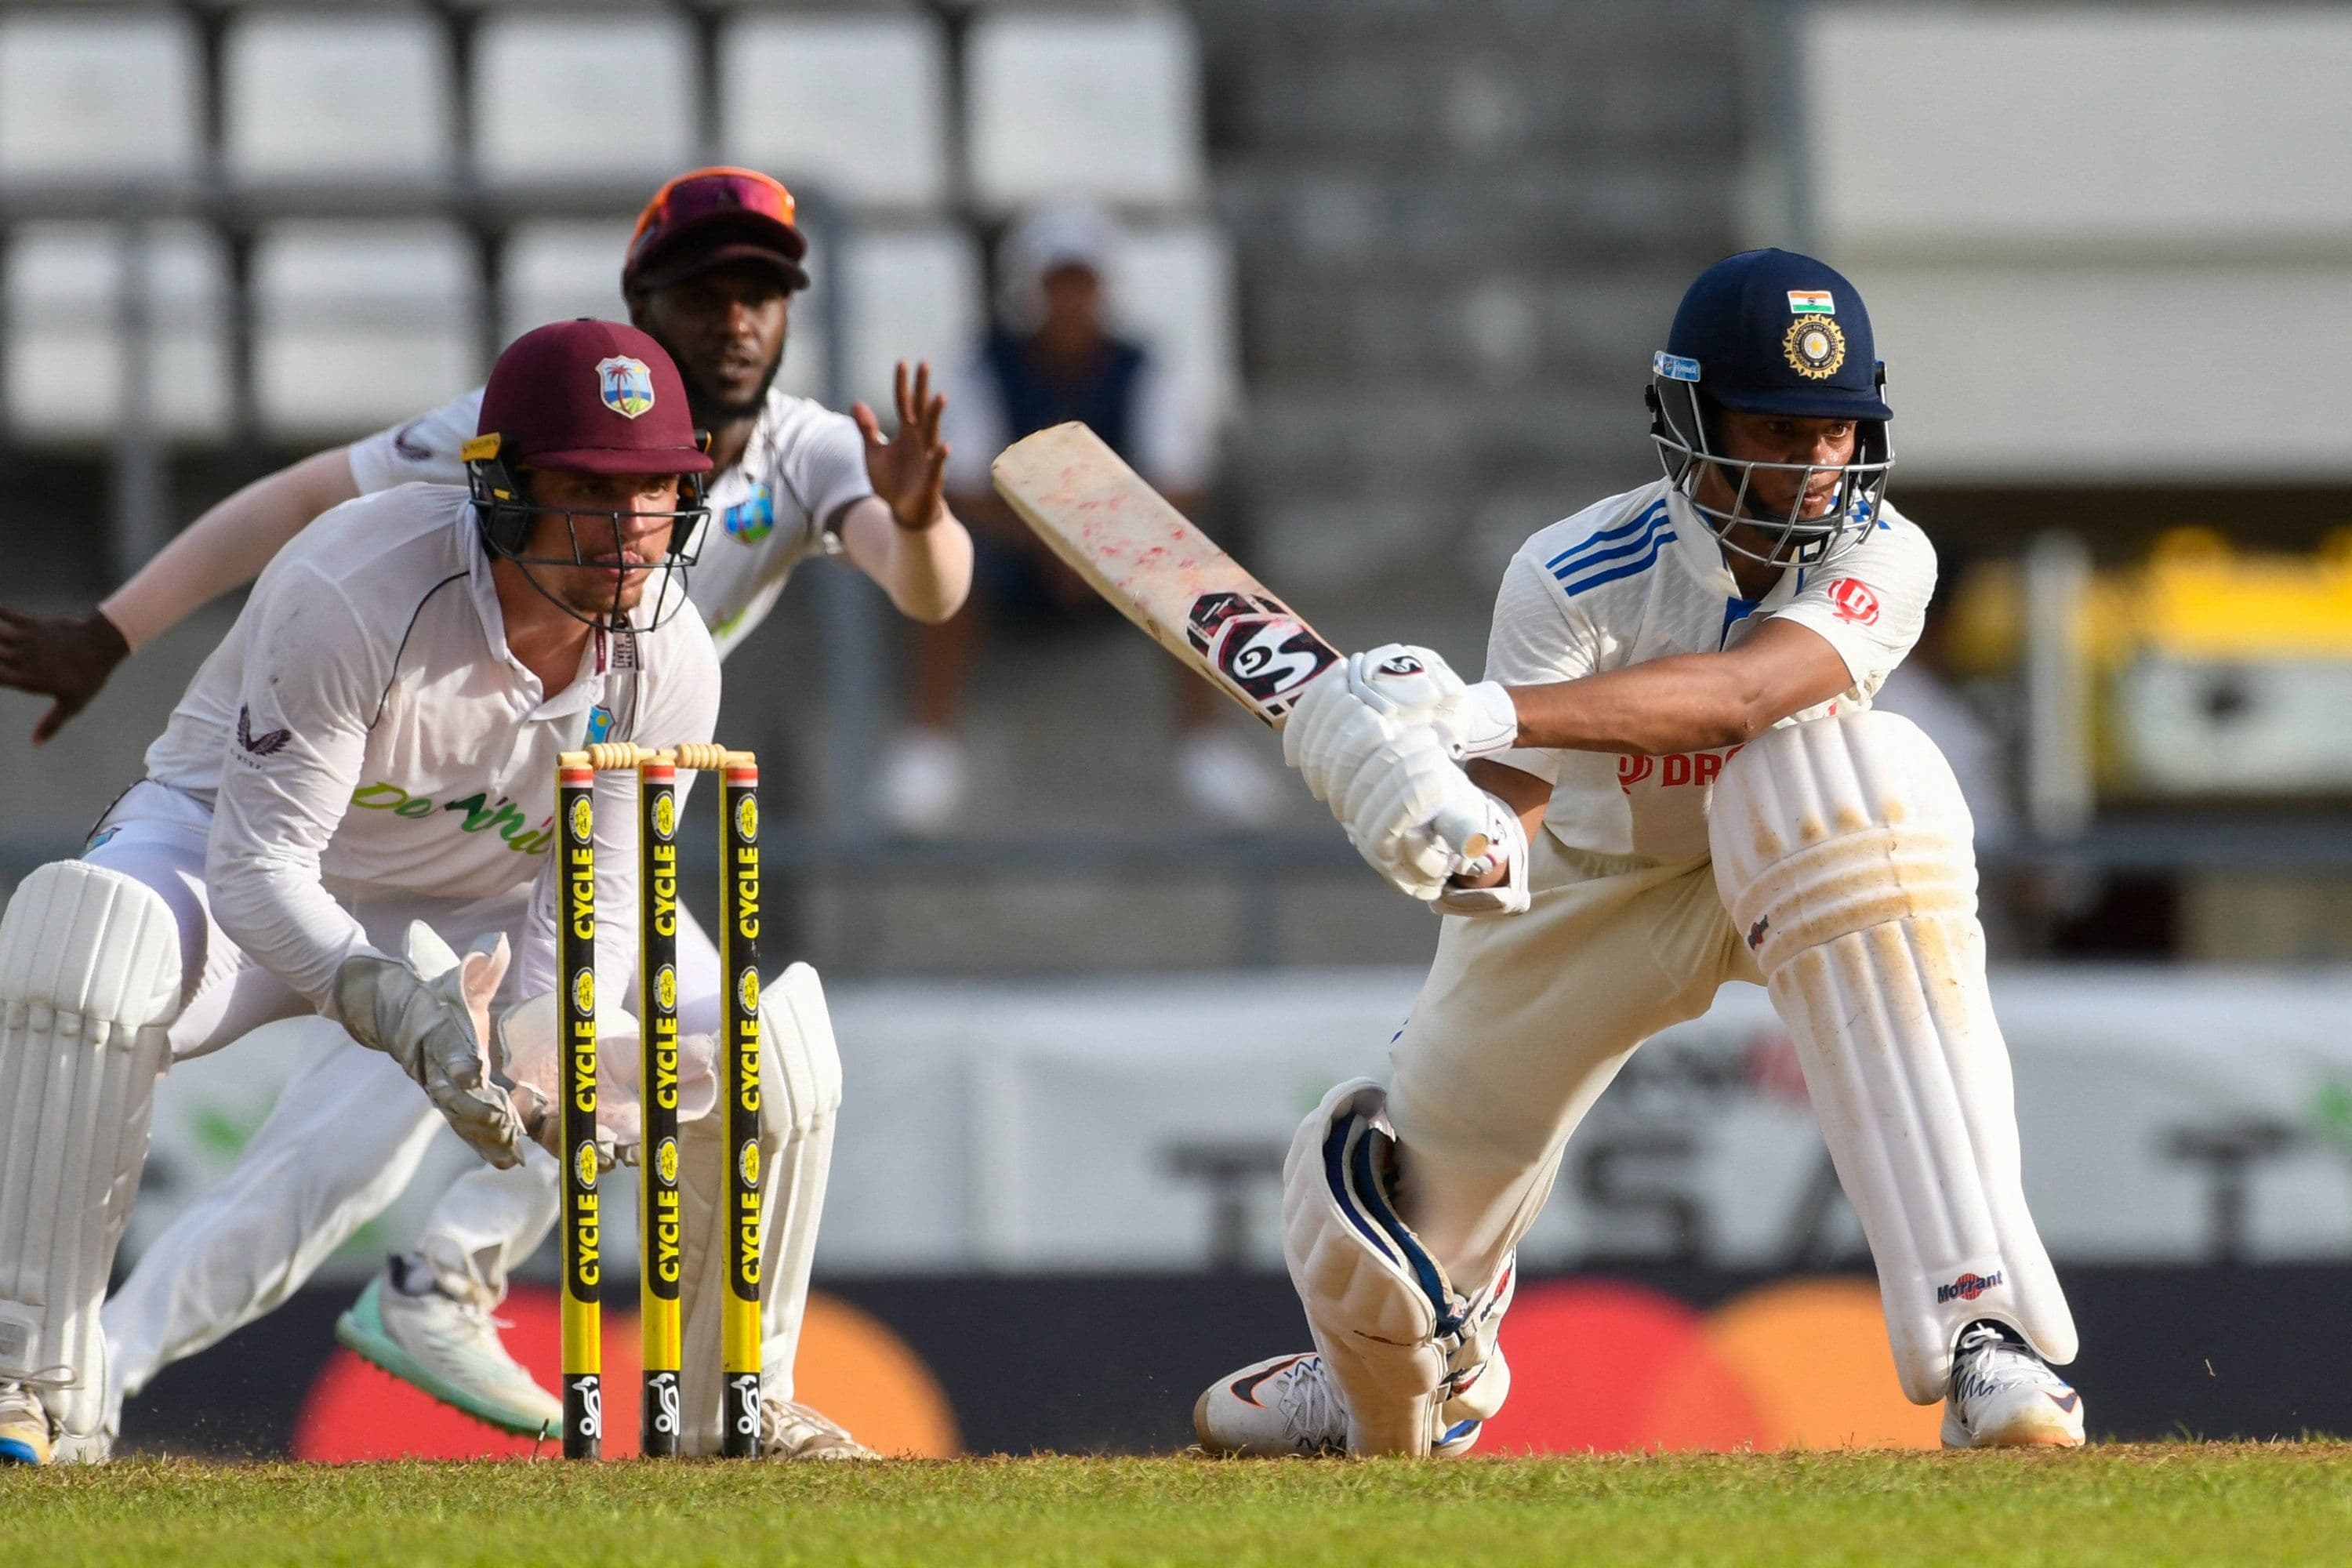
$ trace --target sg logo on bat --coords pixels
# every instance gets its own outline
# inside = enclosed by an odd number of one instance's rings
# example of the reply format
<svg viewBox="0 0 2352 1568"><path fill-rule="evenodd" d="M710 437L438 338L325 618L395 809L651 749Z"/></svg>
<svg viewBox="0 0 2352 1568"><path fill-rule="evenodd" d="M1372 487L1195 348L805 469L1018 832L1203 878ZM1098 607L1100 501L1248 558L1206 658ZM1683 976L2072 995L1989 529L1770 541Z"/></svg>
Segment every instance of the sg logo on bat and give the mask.
<svg viewBox="0 0 2352 1568"><path fill-rule="evenodd" d="M1286 715L1298 692L1339 657L1286 606L1273 597L1224 591L1203 595L1194 603L1187 617L1187 638L1218 673L1269 721Z"/></svg>

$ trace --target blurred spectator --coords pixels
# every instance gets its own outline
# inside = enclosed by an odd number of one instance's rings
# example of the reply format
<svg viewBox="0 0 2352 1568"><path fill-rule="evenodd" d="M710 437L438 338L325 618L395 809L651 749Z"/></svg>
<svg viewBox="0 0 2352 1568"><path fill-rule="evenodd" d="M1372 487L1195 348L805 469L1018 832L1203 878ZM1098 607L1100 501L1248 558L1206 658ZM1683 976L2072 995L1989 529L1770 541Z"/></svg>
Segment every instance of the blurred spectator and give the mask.
<svg viewBox="0 0 2352 1568"><path fill-rule="evenodd" d="M943 433L953 449L947 478L952 507L972 528L977 552L973 591L962 612L943 625L920 628L916 652L909 728L890 747L881 773L878 805L886 820L902 830L935 834L955 821L967 794L969 768L962 731L965 688L991 626L1060 626L1117 619L1116 613L1045 546L990 488L990 463L1013 440L1070 419L1086 422L1181 510L1195 516L1211 478L1210 441L1182 414L1151 351L1111 331L1111 262L1118 237L1107 219L1088 207L1057 206L1034 212L1009 232L999 252L1000 321L950 388ZM1280 799L1272 772L1228 725L1213 688L1181 673L1175 675L1176 776L1186 799L1199 811L1234 826L1265 821Z"/></svg>

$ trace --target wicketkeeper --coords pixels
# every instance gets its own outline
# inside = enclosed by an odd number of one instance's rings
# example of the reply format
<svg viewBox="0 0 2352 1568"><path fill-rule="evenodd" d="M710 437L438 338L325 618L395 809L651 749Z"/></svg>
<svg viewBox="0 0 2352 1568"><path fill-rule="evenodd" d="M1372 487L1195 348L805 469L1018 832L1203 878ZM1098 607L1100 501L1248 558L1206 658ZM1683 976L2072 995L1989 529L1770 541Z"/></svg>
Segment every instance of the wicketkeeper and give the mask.
<svg viewBox="0 0 2352 1568"><path fill-rule="evenodd" d="M148 774L107 813L82 858L43 867L18 887L0 928L0 1456L24 1462L105 1457L108 1367L99 1309L144 1160L153 1087L173 1060L216 1050L270 1020L316 1016L301 1082L373 1107L368 1135L419 1146L444 1120L492 1166L544 1163L527 1111L494 1078L492 1017L545 1018L554 981L551 882L555 758L593 738L662 748L710 742L720 688L716 651L684 593L709 468L677 369L653 339L628 326L582 320L526 333L501 356L481 402L474 487L408 485L342 507L281 552L148 753ZM598 899L616 910L635 905L631 774L599 777L613 840L598 856ZM716 1341L721 1249L688 1255L688 1342ZM298 1206L344 1205L354 1194L284 1158L270 1178ZM714 1353L686 1385L688 1444L715 1436L719 1372ZM634 969L634 929L625 919L599 930L600 959L614 976ZM367 809L383 789L408 804Z"/></svg>
<svg viewBox="0 0 2352 1568"><path fill-rule="evenodd" d="M2023 1199L2009 1060L1987 990L1969 816L1944 758L1911 722L1868 710L1872 696L1917 637L1936 565L1926 536L1885 504L1890 416L1864 305L1848 279L1811 258L1759 249L1717 263L1687 290L1653 367L1649 407L1665 478L1539 531L1506 569L1482 683L1467 687L1430 650L1392 646L1353 657L1307 689L1285 732L1286 755L1391 882L1446 915L1431 975L1392 1050L1390 1079L1340 1084L1300 1127L1285 1169L1284 1247L1316 1349L1253 1364L1207 1389L1194 1409L1202 1446L1222 1452L1465 1453L1509 1390L1498 1331L1512 1297L1515 1247L1543 1205L1576 1124L1644 1038L1705 1011L1725 981L1764 984L1796 1047L1825 1141L1874 1253L1901 1385L1916 1403L1944 1402L1947 1445L2080 1444L2084 1422L2077 1393L2051 1369L2076 1353L2072 1316ZM1493 847L1473 859L1431 831L1439 816L1485 817Z"/></svg>

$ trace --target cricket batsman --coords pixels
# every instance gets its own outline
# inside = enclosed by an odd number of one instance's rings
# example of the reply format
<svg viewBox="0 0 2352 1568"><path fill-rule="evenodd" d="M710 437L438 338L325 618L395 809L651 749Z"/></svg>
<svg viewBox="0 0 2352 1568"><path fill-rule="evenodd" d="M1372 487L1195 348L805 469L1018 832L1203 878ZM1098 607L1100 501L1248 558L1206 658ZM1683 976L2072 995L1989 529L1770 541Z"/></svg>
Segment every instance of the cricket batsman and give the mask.
<svg viewBox="0 0 2352 1568"><path fill-rule="evenodd" d="M808 286L807 245L787 188L751 170L708 167L670 181L646 205L625 252L620 282L631 320L676 360L695 424L709 435L709 520L687 587L724 658L767 616L794 567L816 555L845 556L913 619L936 623L960 608L971 580L971 541L944 502L943 399L929 392L928 367L897 376L897 438L861 404L848 417L777 389L793 295ZM294 1079L233 1171L156 1238L104 1311L112 1362L105 1428L156 1372L272 1310L407 1184L429 1134L357 1081L319 1070ZM89 618L39 621L0 609L0 681L56 698L37 742L78 711L124 657L210 599L247 581L329 507L414 482L463 486L484 395L478 389L394 429L311 457L239 492L198 520ZM413 1249L395 1256L337 1326L343 1342L375 1364L492 1425L528 1435L555 1429L562 1406L504 1348L494 1314L511 1268L536 1248L558 1212L556 1168L535 1158L512 1172L473 1172L443 1194ZM822 1458L866 1453L840 1426L788 1396L840 1094L839 1059L813 974L803 972L802 1019L768 1055L787 1076L763 1102L789 1121L768 1167L778 1184L767 1279L768 1451ZM681 909L680 971L687 998L715 998L719 960L708 937ZM389 816L446 808L391 775L371 775L352 797L362 813ZM467 830L511 835L522 823L497 795L475 800ZM299 1192L278 1178L287 1167L310 1174Z"/></svg>
<svg viewBox="0 0 2352 1568"><path fill-rule="evenodd" d="M527 333L502 354L481 403L478 489L411 484L347 506L279 554L148 752L146 776L108 810L82 858L44 866L20 884L0 921L0 1454L17 1461L103 1458L107 1346L99 1316L118 1239L142 1176L154 1085L173 1060L217 1050L269 1020L316 1015L321 1061L422 1132L444 1120L492 1166L522 1161L526 1116L492 1075L490 1016L555 986L550 837L557 754L595 736L660 747L709 742L719 703L719 661L679 581L701 521L702 451L677 370L655 341L629 326L583 320ZM632 899L635 862L618 841L597 860L600 898ZM373 781L393 781L430 812L373 812L354 804ZM467 832L467 816L513 805L524 830ZM619 821L634 809L633 781L618 773L599 780ZM600 956L626 973L631 932L615 921ZM280 1164L273 1179L299 1198L312 1173ZM719 1264L713 1248L703 1313L717 1318Z"/></svg>
<svg viewBox="0 0 2352 1568"><path fill-rule="evenodd" d="M1767 248L1719 261L1690 286L1654 364L1648 405L1665 477L1539 531L1512 559L1498 594L1484 682L1465 686L1433 651L1394 645L1352 657L1307 688L1284 733L1286 754L1385 878L1449 917L1429 977L1391 1053L1391 1077L1339 1085L1299 1128L1285 1167L1284 1250L1316 1348L1244 1366L1195 1403L1197 1436L1211 1452L1461 1455L1509 1392L1498 1332L1514 1289L1514 1248L1546 1201L1569 1137L1631 1053L1650 1035L1703 1013L1725 981L1763 983L1794 1044L1834 1167L1868 1237L1901 1385L1914 1403L1943 1402L1947 1446L2080 1445L2084 1418L2077 1393L2053 1370L2078 1348L2069 1310L2023 1197L2010 1064L1987 988L1969 816L1946 760L1907 720L1870 710L1871 697L1918 637L1936 568L1926 536L1883 501L1893 455L1883 378L1864 303L1849 280L1816 259ZM1431 827L1483 815L1489 846L1474 858Z"/></svg>

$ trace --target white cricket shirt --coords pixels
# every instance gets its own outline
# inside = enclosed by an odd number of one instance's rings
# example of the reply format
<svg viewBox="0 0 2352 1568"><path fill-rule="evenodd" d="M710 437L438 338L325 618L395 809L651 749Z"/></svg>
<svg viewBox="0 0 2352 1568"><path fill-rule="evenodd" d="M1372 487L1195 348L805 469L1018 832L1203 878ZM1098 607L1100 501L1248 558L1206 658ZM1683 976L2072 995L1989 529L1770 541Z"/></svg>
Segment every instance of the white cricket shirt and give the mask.
<svg viewBox="0 0 2352 1568"><path fill-rule="evenodd" d="M795 565L825 549L827 534L847 505L873 493L865 465L862 436L849 417L772 387L741 460L710 478L708 495L711 516L688 578L689 593L723 657L770 612ZM477 433L482 394L478 388L425 416L352 444L349 457L355 483L364 494L415 481L464 487L467 479L459 450Z"/></svg>
<svg viewBox="0 0 2352 1568"><path fill-rule="evenodd" d="M665 746L711 740L720 691L718 659L701 619L684 606L656 629L590 637L577 678L552 695L509 652L490 567L464 489L412 484L346 502L309 525L263 572L233 628L199 670L146 759L149 776L212 807L205 884L220 929L258 963L328 1013L337 967L367 940L354 910L383 899L532 907L517 959L521 996L552 989L554 793L558 753L593 738ZM607 911L635 909L635 776L607 773L597 780L598 904ZM635 971L634 925L610 918L599 924L599 960L608 975Z"/></svg>
<svg viewBox="0 0 2352 1568"><path fill-rule="evenodd" d="M1761 600L1744 599L1705 520L1664 480L1611 498L1536 533L1506 569L1490 636L1486 678L1510 685L1535 685L1577 679L1674 655L1710 653L1738 645L1764 620L1784 617L1821 634L1842 657L1853 683L1844 694L1785 722L1868 707L1875 691L1916 641L1937 574L1933 548L1918 528L1887 507L1867 540L1822 570L1790 568ZM1564 845L1587 851L1668 861L1707 854L1706 810L1729 748L1653 757L1517 748L1493 759L1554 784L1546 826Z"/></svg>

